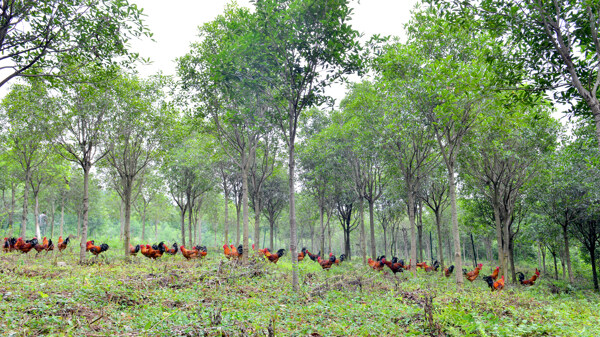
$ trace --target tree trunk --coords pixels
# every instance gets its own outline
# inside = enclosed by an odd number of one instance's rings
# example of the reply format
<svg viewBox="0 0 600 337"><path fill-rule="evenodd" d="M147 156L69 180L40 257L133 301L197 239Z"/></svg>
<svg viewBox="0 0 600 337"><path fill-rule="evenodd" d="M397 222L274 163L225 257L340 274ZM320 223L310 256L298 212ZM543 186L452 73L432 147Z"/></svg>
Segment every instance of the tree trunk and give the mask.
<svg viewBox="0 0 600 337"><path fill-rule="evenodd" d="M359 198L359 202L358 200L359 210L359 216L360 238L360 253L363 259L363 263L367 263L366 250L366 234L364 224L364 200L360 195ZM371 257L375 259L375 256Z"/></svg>
<svg viewBox="0 0 600 337"><path fill-rule="evenodd" d="M562 272L562 276L563 280L566 280L566 271L565 258L564 247L563 247L559 249L560 253L560 257Z"/></svg>
<svg viewBox="0 0 600 337"><path fill-rule="evenodd" d="M142 238L141 238L144 243L145 239L145 234L146 216L146 206L144 206L142 213L142 220L141 218L142 226Z"/></svg>
<svg viewBox="0 0 600 337"><path fill-rule="evenodd" d="M437 231L438 241L438 253L441 267L440 270L441 273L444 273L445 266L443 250L442 245L442 241L441 220L441 215L439 210L435 210L436 227Z"/></svg>
<svg viewBox="0 0 600 337"><path fill-rule="evenodd" d="M224 227L224 242L225 244L229 244L229 232L228 213L228 203L229 195L228 190L225 186L224 191L225 212Z"/></svg>
<svg viewBox="0 0 600 337"><path fill-rule="evenodd" d="M594 287L595 291L599 291L598 277L597 273L596 264L596 259L595 252L596 250L595 245L589 250L591 260L592 272Z"/></svg>
<svg viewBox="0 0 600 337"><path fill-rule="evenodd" d="M289 162L288 166L289 170L289 207L290 229L290 252L292 264L292 285L294 292L298 291L299 285L298 275L297 234L295 200L295 134L296 130L295 123L295 112L290 102L289 107L290 116L288 116L289 124L289 137L288 141L289 155Z"/></svg>
<svg viewBox="0 0 600 337"><path fill-rule="evenodd" d="M259 250L260 238L260 229L261 207L260 200L259 196L256 196L255 200L255 204L254 235L254 242L256 243L255 247L256 246L255 250Z"/></svg>
<svg viewBox="0 0 600 337"><path fill-rule="evenodd" d="M193 224L192 220L193 212L193 200L190 199L192 198L188 198L188 233L189 245L192 246L193 244Z"/></svg>
<svg viewBox="0 0 600 337"><path fill-rule="evenodd" d="M11 181L11 198L10 209L8 213L8 219L9 231L8 233L9 237L13 237L14 225L14 213L16 194L15 183Z"/></svg>
<svg viewBox="0 0 600 337"><path fill-rule="evenodd" d="M387 238L387 232L386 227L383 227L383 232L384 250L384 255L387 256L388 256Z"/></svg>
<svg viewBox="0 0 600 337"><path fill-rule="evenodd" d="M60 236L63 236L64 234L64 210L65 206L64 197L62 197L61 200L61 212L60 229Z"/></svg>
<svg viewBox="0 0 600 337"><path fill-rule="evenodd" d="M184 246L186 245L185 234L185 214L187 210L187 205L182 206L184 207L180 207L181 215L180 222L181 220L181 227L182 245Z"/></svg>
<svg viewBox="0 0 600 337"><path fill-rule="evenodd" d="M269 248L272 252L274 249L274 221L269 220L270 228L270 243Z"/></svg>
<svg viewBox="0 0 600 337"><path fill-rule="evenodd" d="M320 251L324 252L325 250L325 234L324 215L324 208L321 204L320 209L320 226L321 230L319 250Z"/></svg>
<svg viewBox="0 0 600 337"><path fill-rule="evenodd" d="M558 280L558 273L557 264L556 253L555 251L551 251L551 253L553 257L554 266L555 270L555 279Z"/></svg>
<svg viewBox="0 0 600 337"><path fill-rule="evenodd" d="M429 258L433 263L433 249L432 234L430 230L429 234L430 232L429 245L429 250L430 254Z"/></svg>
<svg viewBox="0 0 600 337"><path fill-rule="evenodd" d="M80 263L84 263L86 256L86 247L88 227L89 203L89 173L91 166L88 162L84 167L83 196L83 203L82 222L80 248Z"/></svg>
<svg viewBox="0 0 600 337"><path fill-rule="evenodd" d="M25 182L23 194L23 205L22 220L20 232L20 237L26 237L26 227L28 215L28 205L29 187L28 189L29 181L29 173L26 173L26 177Z"/></svg>
<svg viewBox="0 0 600 337"><path fill-rule="evenodd" d="M505 268L504 270L508 271L509 270L510 258L509 256L511 240L510 235L510 220L508 217L504 222L502 230L503 230L504 254L504 265L500 268ZM506 214L511 214L508 212L506 212Z"/></svg>
<svg viewBox="0 0 600 337"><path fill-rule="evenodd" d="M417 250L417 241L415 229L416 226L415 221L415 203L413 191L409 189L408 194L408 210L410 227L411 243L410 252L411 268L414 276L416 276ZM407 184L411 184L408 181Z"/></svg>
<svg viewBox="0 0 600 337"><path fill-rule="evenodd" d="M124 208L125 208L123 200L121 200L120 207L120 240L123 240L124 236L124 229L125 217L125 213Z"/></svg>
<svg viewBox="0 0 600 337"><path fill-rule="evenodd" d="M569 236L568 233L568 222L566 225L562 226L563 230L564 245L565 253L565 258L568 270L569 280L570 284L574 282L574 278L572 270L572 266L570 256Z"/></svg>
<svg viewBox="0 0 600 337"><path fill-rule="evenodd" d="M54 232L54 228L55 210L55 202L56 201L52 200L51 205L51 211L52 209L51 215L50 226L51 224L50 238L53 239Z"/></svg>
<svg viewBox="0 0 600 337"><path fill-rule="evenodd" d="M477 267L477 260L476 256L474 240L473 235L474 234L470 233L470 237L471 241L473 255L474 267Z"/></svg>
<svg viewBox="0 0 600 337"><path fill-rule="evenodd" d="M422 206L420 201L418 202L417 203L417 225L418 241L417 245L419 262L423 262L424 261L423 250L423 235L422 214Z"/></svg>
<svg viewBox="0 0 600 337"><path fill-rule="evenodd" d="M451 206L452 230L454 241L454 253L455 258L454 265L457 272L455 272L457 285L461 286L463 284L462 263L460 244L460 234L458 226L457 208L456 193L456 186L454 176L454 170L453 163L448 164L449 193Z"/></svg>
<svg viewBox="0 0 600 337"><path fill-rule="evenodd" d="M34 203L35 201L34 211L35 225L36 237L41 240L42 236L41 235L39 217L39 190L37 191L34 190Z"/></svg>
<svg viewBox="0 0 600 337"><path fill-rule="evenodd" d="M124 209L124 223L123 227L124 239L123 247L125 254L125 258L127 262L129 260L130 252L129 246L131 241L131 233L130 229L131 221L131 203L132 185L132 181L125 181L125 185L123 191L124 201L123 199Z"/></svg>
<svg viewBox="0 0 600 337"><path fill-rule="evenodd" d="M248 165L246 162L250 160L246 158L244 153L242 159L243 166L242 173L242 197L243 219L243 245L244 253L241 260L245 263L247 263L250 249L249 242L249 213L248 190Z"/></svg>
<svg viewBox="0 0 600 337"><path fill-rule="evenodd" d="M545 247L543 250L541 245L540 243L539 247L542 257L542 261L544 274L547 274L546 261L546 254Z"/></svg>
<svg viewBox="0 0 600 337"><path fill-rule="evenodd" d="M483 238L485 239L486 253L486 258L489 263L493 262L492 261L492 253L491 246L492 244L491 239L488 234Z"/></svg>
<svg viewBox="0 0 600 337"><path fill-rule="evenodd" d="M369 206L369 210L370 232L370 243L371 255L372 257L376 257L376 248L375 233L374 212L374 202L373 198L372 198L368 200ZM384 250L387 251L387 248ZM384 230L384 234L385 236L385 232Z"/></svg>
<svg viewBox="0 0 600 337"><path fill-rule="evenodd" d="M509 243L509 252L510 270L512 282L516 284L517 281L515 268L514 257L514 242L511 237L511 239Z"/></svg>
<svg viewBox="0 0 600 337"><path fill-rule="evenodd" d="M494 219L496 227L496 233L498 256L498 263L500 267L499 277L506 274L506 271L504 265L504 248L502 232L502 223L500 217L500 212L498 204L497 206L497 201L493 200L492 205L493 203Z"/></svg>
<svg viewBox="0 0 600 337"><path fill-rule="evenodd" d="M241 233L240 232L241 228L240 223L240 211L241 213L240 206L239 208L236 204L236 239L235 243L236 247L239 245Z"/></svg>

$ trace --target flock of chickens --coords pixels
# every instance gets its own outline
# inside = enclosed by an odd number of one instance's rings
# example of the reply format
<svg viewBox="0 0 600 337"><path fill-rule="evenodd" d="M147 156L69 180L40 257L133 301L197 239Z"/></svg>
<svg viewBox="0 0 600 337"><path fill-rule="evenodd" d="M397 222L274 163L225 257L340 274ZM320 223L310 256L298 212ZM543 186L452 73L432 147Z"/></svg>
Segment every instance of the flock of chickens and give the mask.
<svg viewBox="0 0 600 337"><path fill-rule="evenodd" d="M139 253L148 258L156 260L164 254L175 255L179 252L188 260L205 257L207 253L207 247L198 245L188 249L175 243L169 248L163 241L156 245L130 245L130 255L135 256ZM21 237L17 238L4 238L3 252L19 251L26 254L33 250L37 251L36 256L42 252L54 251L55 247L52 241L44 237L41 244L36 237L30 240L25 240ZM374 259L368 258L368 265L376 271L382 271L386 266L395 274L411 268L412 259L407 266L403 260L395 257L388 261L384 255ZM321 258L321 252L314 254L303 247L298 256L298 262L303 261L307 255L312 261L319 263L323 270L328 270L334 265L340 265L345 259L345 253L338 258L330 252L327 259ZM498 279L500 267L496 267L492 274L482 278L488 285L492 291L503 289L505 284L504 275ZM242 244L237 247L233 245L223 245L224 254L227 259L237 260L243 257L244 252ZM285 249L280 249L274 253L268 248L258 249L259 256L275 264L285 253ZM86 242L86 250L97 256L109 249L108 244L103 243L99 246L95 246L94 239ZM522 285L533 285L541 273L536 267L535 273L529 279L525 279L525 275L521 272L517 273L519 281ZM462 270L466 279L472 282L477 279L483 266L479 263L473 271ZM422 269L426 272L437 272L440 266L437 260L430 266L425 262L416 263L416 269ZM60 235L57 246L60 253L65 250L71 238L67 237L64 241ZM444 274L447 278L454 272L454 265L444 269ZM251 249L255 249L254 243Z"/></svg>
<svg viewBox="0 0 600 337"><path fill-rule="evenodd" d="M410 270L412 261L410 260L409 264L405 265L404 260L393 257L391 261L386 260L385 256L379 256L376 260L368 259L369 266L377 271L382 271L386 265L394 274L406 270ZM505 284L504 275L499 279L498 278L500 267L496 267L492 274L482 278L488 285L492 291L498 291L503 289ZM530 279L525 279L525 275L521 272L517 273L519 281L522 285L533 285L539 276L540 274L539 270L536 268L535 272ZM463 269L463 273L466 279L472 282L477 279L483 266L482 264L478 264L474 270L470 271ZM416 269L422 269L426 272L437 272L440 266L438 261L436 260L431 267L425 262L416 263ZM454 265L452 265L444 269L444 274L447 278L451 275L454 269Z"/></svg>
<svg viewBox="0 0 600 337"><path fill-rule="evenodd" d="M4 240L3 249L6 253L14 251L19 251L26 254L33 250L37 251L37 255L44 251L46 252L53 251L55 247L54 243L46 237L42 238L42 243L40 244L37 238L33 237L35 238L29 240L25 240L21 237L17 238L12 237L7 239L5 236ZM68 236L65 241L60 235L58 242L58 248L61 253L66 248L70 240Z"/></svg>

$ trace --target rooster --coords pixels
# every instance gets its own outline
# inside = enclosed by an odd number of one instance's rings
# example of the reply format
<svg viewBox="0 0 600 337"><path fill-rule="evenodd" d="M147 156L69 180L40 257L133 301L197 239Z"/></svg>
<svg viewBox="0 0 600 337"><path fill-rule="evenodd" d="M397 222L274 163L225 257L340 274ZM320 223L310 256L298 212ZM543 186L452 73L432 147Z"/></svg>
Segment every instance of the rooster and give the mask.
<svg viewBox="0 0 600 337"><path fill-rule="evenodd" d="M140 250L140 246L139 244L135 246L135 247L130 244L129 247L130 255L135 256L137 256L137 254Z"/></svg>
<svg viewBox="0 0 600 337"><path fill-rule="evenodd" d="M24 241L23 240L20 236L15 244L15 248L25 254L32 250L38 243L38 239L34 237L33 239Z"/></svg>
<svg viewBox="0 0 600 337"><path fill-rule="evenodd" d="M380 256L382 257L377 257L377 259L375 261L370 258L368 259L368 263L374 270L379 271L383 270L383 269L385 265L385 256Z"/></svg>
<svg viewBox="0 0 600 337"><path fill-rule="evenodd" d="M495 268L495 269L490 276L491 276L491 278L495 281L497 280L500 268L499 266Z"/></svg>
<svg viewBox="0 0 600 337"><path fill-rule="evenodd" d="M306 250L306 254L308 254L308 255L312 261L317 262L318 262L318 258L319 256L320 258L321 252L320 250L318 254L313 254L308 251L309 250Z"/></svg>
<svg viewBox="0 0 600 337"><path fill-rule="evenodd" d="M15 250L15 245L17 241L17 239L13 237L11 238L4 238L4 244L3 251L7 253L12 251Z"/></svg>
<svg viewBox="0 0 600 337"><path fill-rule="evenodd" d="M264 256L268 253L270 253L270 252L269 248L266 248L262 249L258 249L259 256Z"/></svg>
<svg viewBox="0 0 600 337"><path fill-rule="evenodd" d="M40 252L44 251L48 251L53 250L54 246L51 240L48 240L47 237L44 237L42 241L42 244L39 244L39 243L34 246L34 248L37 252L36 256L39 255Z"/></svg>
<svg viewBox="0 0 600 337"><path fill-rule="evenodd" d="M336 257L333 255L331 255L329 259L330 260L324 260L319 256L317 257L317 261L321 266L323 270L329 270L334 263L335 263Z"/></svg>
<svg viewBox="0 0 600 337"><path fill-rule="evenodd" d="M62 236L59 236L58 245L59 252L61 252L65 249L66 249L69 243L70 239L68 236L63 242Z"/></svg>
<svg viewBox="0 0 600 337"><path fill-rule="evenodd" d="M421 263L416 263L416 267L418 268L422 268L423 269L427 267L427 266L426 262L419 262Z"/></svg>
<svg viewBox="0 0 600 337"><path fill-rule="evenodd" d="M436 259L436 261L434 261L433 266L429 266L425 264L425 266L424 268L426 272L430 272L437 271L439 268L439 263Z"/></svg>
<svg viewBox="0 0 600 337"><path fill-rule="evenodd" d="M465 272L467 271L463 269L463 272L467 279L471 282L472 282L477 279L477 278L479 275L479 273L482 268L482 264L478 264L476 268L472 271L470 272Z"/></svg>
<svg viewBox="0 0 600 337"><path fill-rule="evenodd" d="M398 258L393 256L391 261L388 261L384 259L383 263L387 266L388 266L390 270L394 273L394 275L399 272L403 272L403 268L404 262L405 261L401 260L398 262Z"/></svg>
<svg viewBox="0 0 600 337"><path fill-rule="evenodd" d="M491 291L497 290L499 291L503 289L504 287L504 275L497 281L494 282L492 275L483 277L483 280L487 282L488 286L489 286Z"/></svg>
<svg viewBox="0 0 600 337"><path fill-rule="evenodd" d="M207 255L207 247L205 246L198 246L197 249L199 252L200 257L203 258Z"/></svg>
<svg viewBox="0 0 600 337"><path fill-rule="evenodd" d="M227 259L231 259L232 255L231 256L231 251L228 245L224 244L223 246L224 252L224 254Z"/></svg>
<svg viewBox="0 0 600 337"><path fill-rule="evenodd" d="M526 280L524 274L521 272L517 272L519 281L522 285L534 285L535 281L536 281L540 274L539 270L536 268L535 272L530 279Z"/></svg>
<svg viewBox="0 0 600 337"><path fill-rule="evenodd" d="M198 258L200 252L198 250L194 249L188 250L183 245L179 247L179 248L183 256L188 260Z"/></svg>
<svg viewBox="0 0 600 337"><path fill-rule="evenodd" d="M454 265L449 266L451 267L445 268L444 273L446 277L448 277L452 274L454 269Z"/></svg>
<svg viewBox="0 0 600 337"><path fill-rule="evenodd" d="M243 246L240 244L236 249L232 243L231 248L231 257L235 259L238 259L242 257L243 253Z"/></svg>
<svg viewBox="0 0 600 337"><path fill-rule="evenodd" d="M178 251L178 248L177 243L174 243L171 248L169 248L165 245L163 243L163 245L165 252L166 253L170 255L176 255Z"/></svg>
<svg viewBox="0 0 600 337"><path fill-rule="evenodd" d="M86 251L90 251L93 255L97 256L103 252L107 251L109 248L109 246L105 243L103 243L99 246L95 246L93 240L86 242Z"/></svg>
<svg viewBox="0 0 600 337"><path fill-rule="evenodd" d="M145 256L152 259L156 260L158 258L162 257L163 253L165 252L164 243L162 242L154 247L157 247L155 248L149 245L146 245L146 252Z"/></svg>
<svg viewBox="0 0 600 337"><path fill-rule="evenodd" d="M271 262L276 264L278 262L279 258L283 256L285 252L285 249L280 249L274 254L269 253L265 254L266 259L267 259Z"/></svg>
<svg viewBox="0 0 600 337"><path fill-rule="evenodd" d="M301 262L304 258L306 254L306 249L304 246L299 254L298 252L298 262Z"/></svg>

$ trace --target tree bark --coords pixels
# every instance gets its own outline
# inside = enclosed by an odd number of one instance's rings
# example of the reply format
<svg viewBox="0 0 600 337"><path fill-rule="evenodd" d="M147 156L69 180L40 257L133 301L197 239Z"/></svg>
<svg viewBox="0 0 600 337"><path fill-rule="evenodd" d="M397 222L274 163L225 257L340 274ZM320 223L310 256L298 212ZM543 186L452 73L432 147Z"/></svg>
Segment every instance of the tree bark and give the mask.
<svg viewBox="0 0 600 337"><path fill-rule="evenodd" d="M269 247L272 252L274 249L274 221L269 221L270 227L270 243Z"/></svg>
<svg viewBox="0 0 600 337"><path fill-rule="evenodd" d="M123 199L124 209L124 223L123 228L124 240L123 247L125 254L125 258L127 262L129 260L130 252L129 246L131 241L131 233L130 229L131 219L131 203L132 185L132 181L125 181L125 185L123 189L123 193L124 201Z"/></svg>
<svg viewBox="0 0 600 337"><path fill-rule="evenodd" d="M28 215L28 201L29 189L28 187L30 179L29 177L30 173L26 173L26 177L25 182L23 193L23 206L22 219L20 233L20 237L26 237L26 227Z"/></svg>
<svg viewBox="0 0 600 337"><path fill-rule="evenodd" d="M290 228L290 252L292 264L292 285L294 292L298 291L299 287L298 271L297 240L296 212L295 203L295 144L296 120L295 116L296 112L292 107L291 102L289 105L289 114L288 118L289 122L289 137L288 141L289 157L289 162L288 166L289 172L289 206Z"/></svg>
<svg viewBox="0 0 600 337"><path fill-rule="evenodd" d="M369 208L370 233L370 245L372 259L376 257L376 248L375 233L374 212L374 202L372 198L368 200ZM385 235L385 230L384 232L384 237ZM387 248L384 250L387 251Z"/></svg>
<svg viewBox="0 0 600 337"><path fill-rule="evenodd" d="M472 247L473 257L474 267L477 267L477 260L476 256L474 240L473 235L471 232L470 235L471 243Z"/></svg>
<svg viewBox="0 0 600 337"><path fill-rule="evenodd" d="M124 236L124 229L125 217L125 213L124 208L125 208L123 200L121 200L120 207L120 240L123 240Z"/></svg>
<svg viewBox="0 0 600 337"><path fill-rule="evenodd" d="M37 191L34 190L34 204L35 202L34 211L35 225L36 237L41 240L42 236L41 235L39 219L39 190Z"/></svg>
<svg viewBox="0 0 600 337"><path fill-rule="evenodd" d="M240 211L241 213L240 207L237 207L236 205L236 238L235 245L238 246L240 241L241 234L240 232L241 228L240 221Z"/></svg>
<svg viewBox="0 0 600 337"><path fill-rule="evenodd" d="M494 218L496 226L496 230L498 255L498 263L500 267L499 277L506 274L506 270L504 264L504 248L502 230L502 222L500 218L500 212L498 204L494 198L493 202Z"/></svg>
<svg viewBox="0 0 600 337"><path fill-rule="evenodd" d="M595 250L596 250L595 246L590 249L589 250L591 260L592 272L594 287L595 291L599 291L598 277L597 272L596 265L596 261Z"/></svg>
<svg viewBox="0 0 600 337"><path fill-rule="evenodd" d="M192 234L193 236L193 224L192 220L193 210L193 200L190 199L192 198L188 198L188 233L189 245L192 246L193 244L193 239Z"/></svg>
<svg viewBox="0 0 600 337"><path fill-rule="evenodd" d="M568 229L568 223L566 223L563 227L562 225L563 231L564 245L565 253L565 257L568 270L569 280L570 284L574 282L574 278L572 270L572 264L571 264L569 240Z"/></svg>
<svg viewBox="0 0 600 337"><path fill-rule="evenodd" d="M325 250L325 234L324 215L324 208L322 204L320 207L320 226L321 230L319 250L320 251L324 252Z"/></svg>
<svg viewBox="0 0 600 337"><path fill-rule="evenodd" d="M243 263L247 263L250 250L249 241L249 213L248 190L248 165L247 161L250 161L246 157L245 153L242 153L242 162L243 166L242 173L242 197L243 219L243 246L244 254L242 255L242 259Z"/></svg>
<svg viewBox="0 0 600 337"><path fill-rule="evenodd" d="M456 186L454 176L454 163L449 163L448 169L449 192L451 207L452 230L454 241L454 253L455 259L454 263L456 271L455 273L456 277L456 281L459 286L463 285L462 262L461 252L460 245L460 234L458 224L457 210L456 191Z"/></svg>
<svg viewBox="0 0 600 337"><path fill-rule="evenodd" d="M88 163L86 163L83 168L84 172L83 187L83 199L82 226L81 230L80 253L80 263L84 263L86 258L86 247L88 228L89 202L89 172L92 166Z"/></svg>
<svg viewBox="0 0 600 337"><path fill-rule="evenodd" d="M224 201L225 205L224 206L225 210L224 229L224 243L227 244L229 243L229 235L228 210L228 205L229 193L228 188L224 187Z"/></svg>
<svg viewBox="0 0 600 337"><path fill-rule="evenodd" d="M254 241L256 244L256 250L259 249L260 239L260 226L261 210L260 197L257 196L255 199L255 206L254 227Z"/></svg>
<svg viewBox="0 0 600 337"><path fill-rule="evenodd" d="M440 263L441 268L440 269L440 273L444 273L445 266L444 257L442 246L442 241L441 220L441 215L439 210L435 210L436 227L437 231L438 241L438 252Z"/></svg>
<svg viewBox="0 0 600 337"><path fill-rule="evenodd" d="M420 201L418 201L417 204L417 223L418 243L417 241L418 254L419 262L423 262L424 261L423 250L423 235L422 214L422 206Z"/></svg>
<svg viewBox="0 0 600 337"><path fill-rule="evenodd" d="M509 243L509 253L510 269L512 282L516 284L517 281L515 268L514 257L514 242L511 237L511 239Z"/></svg>
<svg viewBox="0 0 600 337"><path fill-rule="evenodd" d="M360 238L360 253L362 257L363 261L363 263L367 263L366 250L366 234L364 224L364 200L360 195L359 198L358 202L359 210L359 216ZM375 259L375 256L371 257Z"/></svg>
<svg viewBox="0 0 600 337"><path fill-rule="evenodd" d="M408 209L410 228L411 241L410 254L410 263L412 272L415 277L416 275L417 251L417 241L415 229L416 225L415 220L415 204L414 195L410 187L409 189L408 194ZM407 182L408 186L410 183L412 182Z"/></svg>
<svg viewBox="0 0 600 337"><path fill-rule="evenodd" d="M187 205L182 206L184 207L180 207L181 217L180 219L181 223L180 222L181 229L182 245L184 246L186 245L185 234L185 214L187 209Z"/></svg>
<svg viewBox="0 0 600 337"><path fill-rule="evenodd" d="M556 253L555 251L551 251L551 253L553 257L554 266L555 270L555 279L558 280L558 273L557 264Z"/></svg>
<svg viewBox="0 0 600 337"><path fill-rule="evenodd" d="M61 212L60 229L60 236L63 236L64 234L64 215L65 201L63 196L61 199Z"/></svg>

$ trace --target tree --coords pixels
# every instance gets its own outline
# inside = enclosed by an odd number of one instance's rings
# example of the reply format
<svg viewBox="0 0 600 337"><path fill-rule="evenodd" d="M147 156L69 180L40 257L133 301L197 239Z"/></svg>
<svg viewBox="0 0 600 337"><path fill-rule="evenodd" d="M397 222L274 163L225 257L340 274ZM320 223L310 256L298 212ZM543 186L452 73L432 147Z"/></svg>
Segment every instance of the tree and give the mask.
<svg viewBox="0 0 600 337"><path fill-rule="evenodd" d="M438 253L440 261L440 272L443 273L445 268L444 257L442 246L443 239L442 236L442 216L444 211L447 207L449 202L448 197L448 181L441 165L432 170L424 182L420 195L421 200L432 210L435 216L435 222L438 239Z"/></svg>
<svg viewBox="0 0 600 337"><path fill-rule="evenodd" d="M32 175L35 170L46 161L46 157L49 153L47 139L49 130L46 124L46 107L51 106L48 90L40 81L30 81L30 82L13 86L2 102L2 112L3 118L6 122L6 135L10 150L11 157L19 164L24 182L23 195L23 207L20 236L25 236L28 215L29 193Z"/></svg>
<svg viewBox="0 0 600 337"><path fill-rule="evenodd" d="M292 262L292 283L294 291L298 289L297 234L295 200L295 144L298 127L298 119L305 109L324 101L324 88L345 74L355 71L360 66L359 47L357 40L359 34L348 24L352 12L346 0L263 0L255 2L259 39L267 66L264 70L268 75L269 81L270 107L275 110L277 123L288 147L288 167L290 215L290 254Z"/></svg>
<svg viewBox="0 0 600 337"><path fill-rule="evenodd" d="M77 0L45 1L31 1L5 0L0 3L1 19L0 26L0 51L2 55L2 69L8 70L5 77L0 80L0 87L16 77L63 77L73 75L79 67L92 63L107 65L128 64L136 60L138 55L129 52L128 39L150 35L142 20L142 10L126 1L108 0L95 0L83 2Z"/></svg>
<svg viewBox="0 0 600 337"><path fill-rule="evenodd" d="M274 250L274 227L277 220L286 206L288 199L286 180L285 174L279 168L264 182L264 186L261 197L264 203L263 212L269 222L270 234L269 249Z"/></svg>
<svg viewBox="0 0 600 337"><path fill-rule="evenodd" d="M88 226L89 204L89 184L90 172L93 166L108 154L108 149L106 141L106 125L113 107L113 102L109 94L108 89L97 84L81 83L62 87L59 105L55 115L55 128L62 131L57 132L55 140L60 149L60 154L66 159L79 165L83 172L82 211L82 223L80 248L80 264L85 261Z"/></svg>
<svg viewBox="0 0 600 337"><path fill-rule="evenodd" d="M123 249L126 259L130 253L130 229L132 198L134 190L139 190L143 180L138 178L152 161L157 157L162 134L162 126L168 123L164 113L166 109L161 106L160 99L162 93L159 88L160 83L158 79L146 81L123 75L112 82L112 91L115 104L113 108L114 117L110 121L110 125L107 129L110 141L108 153L106 159L118 177L119 183L116 190L123 202L124 210L124 245Z"/></svg>
<svg viewBox="0 0 600 337"><path fill-rule="evenodd" d="M456 19L460 16L477 14L483 23L476 29L484 29L488 31L508 49L505 55L512 55L510 64L515 65L514 69L504 68L519 83L529 83L533 82L536 86L535 90L555 90L554 97L560 102L574 105L574 110L577 114L592 115L596 139L600 147L600 103L598 97L598 89L600 85L600 72L597 67L600 56L600 40L598 34L598 24L600 17L600 9L595 1L568 1L564 0L544 1L485 0L476 3L460 1L445 4L449 18ZM518 89L532 90L531 85L521 84ZM520 81L524 78L529 82Z"/></svg>

